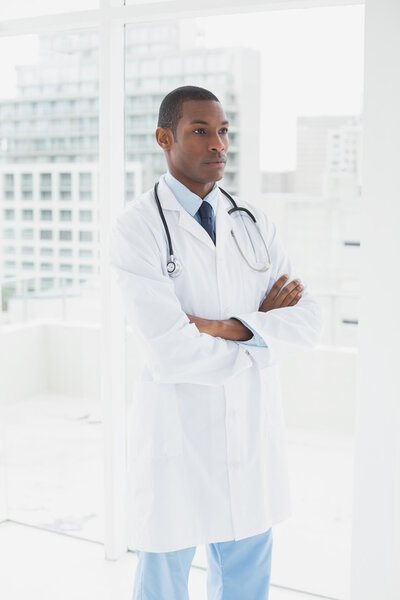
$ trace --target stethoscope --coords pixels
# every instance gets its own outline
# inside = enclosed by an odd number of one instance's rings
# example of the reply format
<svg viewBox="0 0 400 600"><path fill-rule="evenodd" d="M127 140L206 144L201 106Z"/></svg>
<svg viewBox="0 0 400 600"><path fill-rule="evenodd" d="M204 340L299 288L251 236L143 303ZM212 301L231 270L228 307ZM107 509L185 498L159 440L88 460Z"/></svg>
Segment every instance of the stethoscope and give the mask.
<svg viewBox="0 0 400 600"><path fill-rule="evenodd" d="M268 270L271 266L271 261L267 245L254 215L246 208L237 206L236 202L228 192L219 187L219 189L232 203L233 207L228 210L229 215L237 211L244 211L252 220L261 238L268 257L268 262L264 264L260 267L256 267L250 264L243 252L232 229L231 230L231 234L241 255L250 268L255 271L264 272ZM176 277L180 275L182 271L182 263L174 256L170 233L165 218L159 198L157 190L159 183L157 182L154 186L154 194L157 204L160 216L164 226L168 241L170 259L167 263L167 271L170 277Z"/></svg>

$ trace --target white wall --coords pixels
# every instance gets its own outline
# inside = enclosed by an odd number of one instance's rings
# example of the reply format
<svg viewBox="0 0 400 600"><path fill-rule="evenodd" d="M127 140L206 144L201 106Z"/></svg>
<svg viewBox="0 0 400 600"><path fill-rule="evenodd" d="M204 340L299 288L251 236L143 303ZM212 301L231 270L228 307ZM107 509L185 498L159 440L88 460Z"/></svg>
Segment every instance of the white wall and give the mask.
<svg viewBox="0 0 400 600"><path fill-rule="evenodd" d="M366 0L365 25L365 74L362 226L362 259L359 340L360 344L359 373L355 449L354 518L353 527L351 600L398 600L400 596L400 381L399 373L400 287L398 264L400 253L399 225L400 221L399 187L400 131L400 6L399 0Z"/></svg>

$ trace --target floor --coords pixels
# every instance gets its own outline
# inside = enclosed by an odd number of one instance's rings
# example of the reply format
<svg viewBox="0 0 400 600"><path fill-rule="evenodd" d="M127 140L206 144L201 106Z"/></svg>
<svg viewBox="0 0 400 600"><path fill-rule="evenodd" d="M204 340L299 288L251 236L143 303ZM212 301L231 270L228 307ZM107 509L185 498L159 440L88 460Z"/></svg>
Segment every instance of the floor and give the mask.
<svg viewBox="0 0 400 600"><path fill-rule="evenodd" d="M0 565L8 564L6 569L0 569L0 598L11 600L24 598L46 600L112 599L116 600L129 599L136 559L134 553L129 553L116 563L104 560L102 543L104 517L103 512L102 418L97 403L91 400L51 395L42 395L9 405L5 418L5 461L7 465L7 491L8 521L0 524ZM345 600L349 599L352 492L353 440L351 435L294 428L288 428L287 433L293 513L290 519L273 527L274 548L271 578L272 584L271 600L301 600L317 596ZM191 576L191 600L205 599L205 574L206 564L204 547L198 547L193 563L203 569L193 568ZM285 588L304 591L305 595L289 593ZM3 595L1 585L6 586L7 594Z"/></svg>
<svg viewBox="0 0 400 600"><path fill-rule="evenodd" d="M0 523L0 598L7 600L21 600L25 598L32 600L131 600L136 564L136 555L130 551L117 561L109 561L104 558L103 546L99 543L79 539L63 534L41 530L34 527L7 521ZM189 600L206 600L206 571L192 567L189 580ZM292 592L272 586L269 600L316 600L317 596Z"/></svg>

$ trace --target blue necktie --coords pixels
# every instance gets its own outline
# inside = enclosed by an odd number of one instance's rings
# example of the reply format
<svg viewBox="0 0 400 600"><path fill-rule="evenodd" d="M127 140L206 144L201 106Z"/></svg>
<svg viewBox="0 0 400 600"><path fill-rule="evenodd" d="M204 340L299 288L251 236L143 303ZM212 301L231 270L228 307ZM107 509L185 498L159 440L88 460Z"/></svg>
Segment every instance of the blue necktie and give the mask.
<svg viewBox="0 0 400 600"><path fill-rule="evenodd" d="M201 220L201 224L210 236L215 245L215 234L213 230L213 209L211 205L207 201L203 201L198 211Z"/></svg>

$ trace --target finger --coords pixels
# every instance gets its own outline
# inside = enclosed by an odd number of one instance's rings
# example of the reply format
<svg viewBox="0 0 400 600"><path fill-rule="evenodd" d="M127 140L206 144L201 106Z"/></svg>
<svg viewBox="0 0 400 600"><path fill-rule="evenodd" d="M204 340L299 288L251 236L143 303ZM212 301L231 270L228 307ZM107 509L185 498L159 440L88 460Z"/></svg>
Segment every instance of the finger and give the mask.
<svg viewBox="0 0 400 600"><path fill-rule="evenodd" d="M299 292L295 297L288 305L289 306L293 306L297 304L302 296L301 292L300 294Z"/></svg>
<svg viewBox="0 0 400 600"><path fill-rule="evenodd" d="M289 276L285 274L280 277L277 280L272 287L267 297L271 297L271 299L275 299L275 298L278 294L287 281L288 277Z"/></svg>
<svg viewBox="0 0 400 600"><path fill-rule="evenodd" d="M284 287L279 295L276 300L281 306L285 306L289 304L288 303L292 301L296 294L302 291L303 287L299 280L294 280Z"/></svg>

